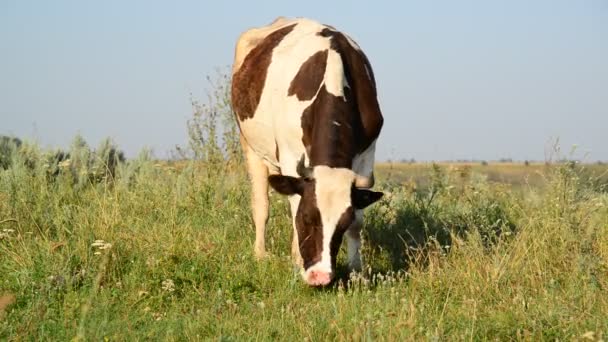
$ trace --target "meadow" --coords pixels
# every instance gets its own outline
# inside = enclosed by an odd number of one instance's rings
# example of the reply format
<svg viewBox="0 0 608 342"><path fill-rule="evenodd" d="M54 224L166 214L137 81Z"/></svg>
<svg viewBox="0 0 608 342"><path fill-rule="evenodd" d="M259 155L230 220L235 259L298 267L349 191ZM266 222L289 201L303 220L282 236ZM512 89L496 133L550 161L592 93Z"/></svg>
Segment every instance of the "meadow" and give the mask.
<svg viewBox="0 0 608 342"><path fill-rule="evenodd" d="M67 151L47 150L34 143L2 139L0 149L0 340L489 340L603 340L608 332L608 193L605 166L569 162L534 164L377 164L377 188L385 192L383 199L366 210L363 253L365 268L360 274L346 274L343 250L339 257L338 279L329 287L318 289L306 287L290 261L291 222L286 199L271 191L271 210L266 242L271 256L258 262L253 253L254 232L249 207L249 185L233 126L229 126L229 104L220 102L209 105L194 104L194 117L187 123L191 144L177 149L174 160L158 161L146 149L135 158L126 159L112 140L105 140L95 149L78 136Z"/></svg>
<svg viewBox="0 0 608 342"><path fill-rule="evenodd" d="M387 195L367 212L363 256L368 267L360 274L347 274L343 265L336 283L325 289L308 288L294 271L289 255L291 225L286 200L271 192L272 207L267 239L271 257L257 262L252 251L254 235L249 210L249 187L243 165L239 160L158 162L144 150L138 158L119 161L109 140L94 150L78 137L69 152L70 159L57 160L57 153L26 143L11 152L9 165L0 174L0 340L200 340L305 340L497 340L602 339L608 330L608 201L605 184L585 171L586 166L570 163L539 167L543 185L513 188L512 183L491 181L480 169L436 164L378 165L378 185ZM339 263L344 264L343 251Z"/></svg>

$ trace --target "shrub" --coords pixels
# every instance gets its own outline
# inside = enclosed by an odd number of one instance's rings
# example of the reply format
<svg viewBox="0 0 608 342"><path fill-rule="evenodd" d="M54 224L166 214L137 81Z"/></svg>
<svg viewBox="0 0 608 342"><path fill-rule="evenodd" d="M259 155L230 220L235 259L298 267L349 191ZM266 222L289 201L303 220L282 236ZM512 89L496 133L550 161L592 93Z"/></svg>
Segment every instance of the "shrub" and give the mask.
<svg viewBox="0 0 608 342"><path fill-rule="evenodd" d="M189 142L187 148L176 146L176 154L186 159L202 162L211 173L220 169L230 169L241 164L243 160L240 144L238 128L230 100L230 75L228 71L217 70L215 77L206 77L210 88L206 91L207 101L203 103L191 97L191 101L193 112L192 118L188 120L187 125Z"/></svg>
<svg viewBox="0 0 608 342"><path fill-rule="evenodd" d="M15 152L19 149L22 144L22 141L16 137L0 136L0 169L8 169L12 164L12 159Z"/></svg>

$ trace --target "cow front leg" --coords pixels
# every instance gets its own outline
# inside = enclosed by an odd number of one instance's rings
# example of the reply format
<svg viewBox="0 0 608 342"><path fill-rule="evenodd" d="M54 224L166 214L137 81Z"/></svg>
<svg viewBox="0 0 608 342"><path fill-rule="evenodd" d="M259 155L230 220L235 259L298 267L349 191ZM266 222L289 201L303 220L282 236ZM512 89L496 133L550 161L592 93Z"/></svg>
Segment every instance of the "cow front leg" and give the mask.
<svg viewBox="0 0 608 342"><path fill-rule="evenodd" d="M300 195L293 195L289 197L289 199L292 218L292 224L293 228L292 233L292 243L291 250L292 260L297 267L303 268L303 260L300 252L298 235L296 227L296 215L300 200Z"/></svg>
<svg viewBox="0 0 608 342"><path fill-rule="evenodd" d="M355 215L355 220L345 233L345 235L347 242L348 266L349 271L352 272L353 271L358 272L362 270L362 263L360 251L361 247L361 229L363 222L363 214L362 210L356 210Z"/></svg>
<svg viewBox="0 0 608 342"><path fill-rule="evenodd" d="M263 161L247 144L241 136L241 143L246 156L247 163L247 167L251 183L251 204L253 217L256 233L254 251L257 258L264 258L267 254L265 248L265 230L268 219L269 200L268 195L268 176L269 172L268 168Z"/></svg>

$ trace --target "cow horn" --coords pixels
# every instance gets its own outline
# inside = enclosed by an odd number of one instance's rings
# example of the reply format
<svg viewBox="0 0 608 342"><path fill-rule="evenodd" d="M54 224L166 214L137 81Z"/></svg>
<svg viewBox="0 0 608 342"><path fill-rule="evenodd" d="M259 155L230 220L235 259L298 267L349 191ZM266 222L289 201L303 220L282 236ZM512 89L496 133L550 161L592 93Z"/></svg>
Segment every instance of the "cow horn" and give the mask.
<svg viewBox="0 0 608 342"><path fill-rule="evenodd" d="M304 165L305 161L305 157L303 153L302 156L297 165L297 169L296 170L299 176L306 178L313 178L312 176L313 170L311 167L307 167Z"/></svg>
<svg viewBox="0 0 608 342"><path fill-rule="evenodd" d="M366 177L358 175L355 178L355 187L358 188L372 188L375 182L374 175L373 171L370 176Z"/></svg>

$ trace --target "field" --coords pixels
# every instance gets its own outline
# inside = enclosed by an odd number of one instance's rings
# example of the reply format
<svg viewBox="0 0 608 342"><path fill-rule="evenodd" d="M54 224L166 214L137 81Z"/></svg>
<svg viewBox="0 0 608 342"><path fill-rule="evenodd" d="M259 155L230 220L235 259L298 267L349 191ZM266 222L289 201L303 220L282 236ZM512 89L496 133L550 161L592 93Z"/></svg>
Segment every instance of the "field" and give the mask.
<svg viewBox="0 0 608 342"><path fill-rule="evenodd" d="M243 165L238 160L159 162L142 153L138 158L117 162L104 146L95 153L81 141L69 151L71 159L58 160L35 145L22 146L19 152L13 151L6 169L0 171L0 340L373 340L604 340L608 333L608 205L605 166L568 163L546 165L500 164L478 165L446 164L378 164L378 186L386 196L367 210L363 255L367 267L363 273L348 275L342 265L336 284L324 289L308 288L294 271L289 256L291 226L286 199L273 192L267 240L271 256L258 262L253 255L254 234L249 209L249 187ZM339 264L345 263L341 252Z"/></svg>

